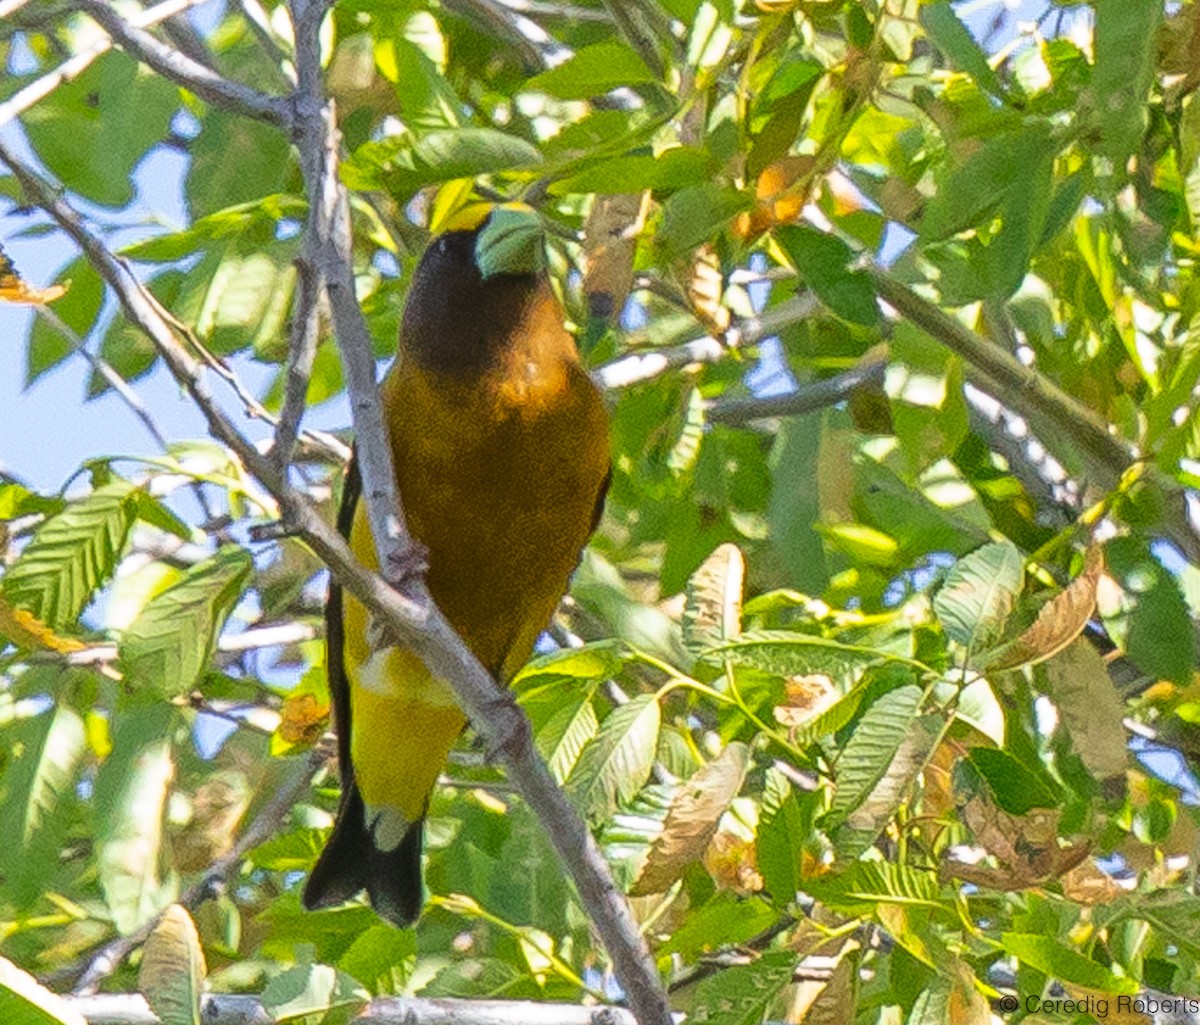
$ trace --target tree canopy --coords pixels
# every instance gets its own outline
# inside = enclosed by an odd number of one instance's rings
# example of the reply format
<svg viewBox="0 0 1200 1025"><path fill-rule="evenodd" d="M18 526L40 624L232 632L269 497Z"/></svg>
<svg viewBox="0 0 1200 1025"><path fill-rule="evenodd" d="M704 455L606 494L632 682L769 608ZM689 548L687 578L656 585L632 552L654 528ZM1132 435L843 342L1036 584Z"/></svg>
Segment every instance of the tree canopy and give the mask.
<svg viewBox="0 0 1200 1025"><path fill-rule="evenodd" d="M339 1021L384 996L619 1003L623 983L523 786L468 732L431 805L426 844L429 905L417 928L397 931L360 904L309 914L298 895L337 808L321 626L330 523L351 435L306 428L305 408L344 400L355 337L381 361L392 355L410 274L427 241L470 202L503 203L480 239L476 259L547 268L612 415L613 476L603 520L534 659L512 683L538 752L601 848L675 1007L695 1022L984 1023L1018 1013L1148 1016L1153 1001L1200 1013L1200 897L1196 897L1200 433L1200 3L1154 0L1026 3L932 0L401 0L158 2L0 0L0 208L21 235L68 240L78 254L51 283L0 266L0 301L32 305L23 369L29 388L80 358L90 365L85 401L114 391L148 430L140 452L81 451L80 470L54 490L0 475L0 1018L13 1023L132 1021L133 998L87 1004L84 994L141 992L164 1024L235 1020L251 1006L281 1021ZM207 416L212 438L173 437L138 396L142 381L166 368ZM185 224L148 215L133 178L149 154L179 152ZM373 1004L374 1021L423 1021L421 1006ZM7 337L0 365L18 375L22 340ZM47 408L29 431L61 431L61 413Z"/></svg>

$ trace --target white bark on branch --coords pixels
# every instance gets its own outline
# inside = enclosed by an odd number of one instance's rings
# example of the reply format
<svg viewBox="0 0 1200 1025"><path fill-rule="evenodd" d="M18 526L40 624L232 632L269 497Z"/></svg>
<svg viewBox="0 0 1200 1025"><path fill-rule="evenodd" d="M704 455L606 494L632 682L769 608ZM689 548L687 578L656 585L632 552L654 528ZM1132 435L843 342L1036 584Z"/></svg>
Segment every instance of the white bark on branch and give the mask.
<svg viewBox="0 0 1200 1025"><path fill-rule="evenodd" d="M443 998L381 998L373 1001L354 1019L355 1025L637 1025L633 1015L624 1009L551 1003ZM98 994L93 996L68 998L69 1005L81 1014L90 1025L161 1025L140 994ZM255 996L209 994L201 1000L201 1020L207 1025L273 1025L275 1019Z"/></svg>

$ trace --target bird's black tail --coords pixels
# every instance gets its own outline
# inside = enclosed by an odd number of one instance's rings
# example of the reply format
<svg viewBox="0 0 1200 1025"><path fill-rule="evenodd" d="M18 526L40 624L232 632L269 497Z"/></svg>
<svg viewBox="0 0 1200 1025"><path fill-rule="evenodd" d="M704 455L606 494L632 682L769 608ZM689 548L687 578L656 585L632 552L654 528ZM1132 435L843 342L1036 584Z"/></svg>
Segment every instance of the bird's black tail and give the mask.
<svg viewBox="0 0 1200 1025"><path fill-rule="evenodd" d="M303 894L303 904L310 910L342 904L365 889L375 911L398 927L410 926L418 917L423 905L421 862L423 819L411 826L398 847L389 851L379 850L366 820L364 804L357 786L351 782L340 807L334 829L308 879Z"/></svg>

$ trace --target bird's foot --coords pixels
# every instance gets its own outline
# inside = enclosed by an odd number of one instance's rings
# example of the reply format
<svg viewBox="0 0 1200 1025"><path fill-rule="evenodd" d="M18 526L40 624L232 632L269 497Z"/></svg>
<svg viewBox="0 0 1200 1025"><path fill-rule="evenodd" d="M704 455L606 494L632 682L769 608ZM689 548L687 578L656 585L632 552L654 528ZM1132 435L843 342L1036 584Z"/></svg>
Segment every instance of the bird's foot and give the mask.
<svg viewBox="0 0 1200 1025"><path fill-rule="evenodd" d="M386 578L390 584L403 594L412 598L411 585L422 580L429 569L429 550L425 545L415 539L409 538L404 548L388 554Z"/></svg>

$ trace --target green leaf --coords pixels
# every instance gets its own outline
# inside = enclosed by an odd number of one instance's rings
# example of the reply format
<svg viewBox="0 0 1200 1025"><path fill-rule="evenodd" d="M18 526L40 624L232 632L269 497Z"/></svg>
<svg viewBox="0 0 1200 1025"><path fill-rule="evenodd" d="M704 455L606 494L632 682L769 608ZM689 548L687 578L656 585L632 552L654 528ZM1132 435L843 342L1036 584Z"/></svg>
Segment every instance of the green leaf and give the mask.
<svg viewBox="0 0 1200 1025"><path fill-rule="evenodd" d="M465 127L430 132L418 138L405 135L365 143L342 165L343 178L350 187L358 189L386 189L397 196L407 196L426 186L462 178L471 178L504 171L533 170L543 160L537 148L522 138L490 128Z"/></svg>
<svg viewBox="0 0 1200 1025"><path fill-rule="evenodd" d="M0 956L0 1019L8 1025L88 1025L84 1017L61 997L40 985L35 979L8 960Z"/></svg>
<svg viewBox="0 0 1200 1025"><path fill-rule="evenodd" d="M609 194L638 193L647 190L674 190L697 185L709 180L714 170L712 156L704 150L687 147L674 147L655 156L648 154L632 154L595 162L550 186L549 191L553 196L583 193Z"/></svg>
<svg viewBox="0 0 1200 1025"><path fill-rule="evenodd" d="M659 958L678 953L685 961L692 961L697 954L718 949L724 946L743 943L760 933L777 921L778 915L772 905L756 897L744 899L728 889L717 892L709 902L697 910L691 912L684 921L656 951Z"/></svg>
<svg viewBox="0 0 1200 1025"><path fill-rule="evenodd" d="M710 1025L759 1025L770 1007L785 987L790 985L798 956L788 951L771 951L747 965L739 966L722 971L702 981L697 988L695 1009L688 1017L688 1021Z"/></svg>
<svg viewBox="0 0 1200 1025"><path fill-rule="evenodd" d="M810 838L812 829L799 800L787 778L774 767L767 771L757 832L756 846L758 867L763 877L764 887L776 906L785 907L795 900L797 892L801 889L801 853L804 845Z"/></svg>
<svg viewBox="0 0 1200 1025"><path fill-rule="evenodd" d="M546 260L545 247L545 228L538 213L530 208L505 205L495 209L476 239L475 252L476 263L484 280L503 274L536 274L544 269Z"/></svg>
<svg viewBox="0 0 1200 1025"><path fill-rule="evenodd" d="M809 594L823 594L829 582L829 572L823 539L815 527L821 516L821 490L819 483L820 448L825 426L824 418L807 416L784 419L770 452L769 461L772 487L765 514L770 528L769 544L785 573L789 584Z"/></svg>
<svg viewBox="0 0 1200 1025"><path fill-rule="evenodd" d="M144 944L138 972L138 988L162 1025L201 1025L200 1003L207 969L195 923L183 905L175 904L167 908Z"/></svg>
<svg viewBox="0 0 1200 1025"><path fill-rule="evenodd" d="M464 105L435 62L412 41L402 38L378 39L375 45L375 58L382 73L394 84L401 114L405 123L419 130L454 128L462 124Z"/></svg>
<svg viewBox="0 0 1200 1025"><path fill-rule="evenodd" d="M997 98L1004 98L1004 89L996 73L992 68L985 53L969 30L958 17L948 0L924 6L920 13L920 21L935 46L945 54L958 69L972 76L979 86Z"/></svg>
<svg viewBox="0 0 1200 1025"><path fill-rule="evenodd" d="M98 355L121 377L127 381L134 381L149 373L158 361L158 349L142 330L129 322L119 311L113 318L104 334ZM180 287L187 277L183 271L171 269L163 272L144 282L151 294L167 309L175 309ZM104 393L111 388L110 382L94 368L89 376L87 395L89 399Z"/></svg>
<svg viewBox="0 0 1200 1025"><path fill-rule="evenodd" d="M581 48L570 58L557 66L530 79L525 83L524 90L542 92L560 99L588 100L616 89L657 82L657 79L643 61L628 47L614 43L600 43Z"/></svg>
<svg viewBox="0 0 1200 1025"><path fill-rule="evenodd" d="M599 732L584 748L567 782L567 791L578 807L592 820L603 819L612 813L618 805L630 801L649 779L660 725L660 711L655 695L637 695L625 704L618 707L602 722Z"/></svg>
<svg viewBox="0 0 1200 1025"><path fill-rule="evenodd" d="M282 130L250 120L240 115L210 108L202 119L200 132L190 145L191 159L185 183L185 193L192 217L197 218L283 191L292 176L294 167L289 140Z"/></svg>
<svg viewBox="0 0 1200 1025"><path fill-rule="evenodd" d="M891 659L887 654L874 649L847 644L819 636L783 631L752 631L743 634L734 641L706 649L700 656L704 661L718 663L725 660L781 676L789 676L818 673L831 675Z"/></svg>
<svg viewBox="0 0 1200 1025"><path fill-rule="evenodd" d="M848 245L834 236L808 226L788 225L776 229L774 234L801 276L829 310L852 323L873 327L879 323L880 315L874 288L866 271L849 269L856 256Z"/></svg>
<svg viewBox="0 0 1200 1025"><path fill-rule="evenodd" d="M101 311L104 295L104 282L83 256L66 266L55 278L58 283L71 282L67 292L53 304L53 311L79 339L86 339ZM27 345L25 384L31 385L47 372L60 364L76 351L75 339L65 336L48 318L36 317L32 319Z"/></svg>
<svg viewBox="0 0 1200 1025"><path fill-rule="evenodd" d="M368 989L373 996L383 996L403 993L417 961L416 933L411 929L397 929L387 924L378 924L360 933L337 964L339 971L347 973Z"/></svg>
<svg viewBox="0 0 1200 1025"><path fill-rule="evenodd" d="M735 215L751 208L755 202L749 193L711 182L683 189L673 194L664 205L660 232L658 238L667 256L672 258L681 256L697 246L711 239L714 234L724 228Z"/></svg>
<svg viewBox="0 0 1200 1025"><path fill-rule="evenodd" d="M106 207L124 207L134 199L133 170L151 148L167 136L172 117L179 106L179 90L161 76L116 50L104 55L78 77L61 82L47 98L22 114L22 123L38 156L66 187Z"/></svg>
<svg viewBox="0 0 1200 1025"><path fill-rule="evenodd" d="M1003 749L977 747L972 749L968 757L971 764L976 768L987 783L997 804L1005 811L1015 815L1025 815L1034 808L1056 808L1060 803L1060 797L1047 782L1045 772L1034 771L1018 758Z"/></svg>
<svg viewBox="0 0 1200 1025"><path fill-rule="evenodd" d="M869 848L892 818L901 804L908 799L911 788L933 754L945 733L948 723L940 714L926 714L913 721L882 776L858 806L850 812L833 837L839 855L846 858L857 856ZM854 738L843 752L842 757L844 763ZM839 770L839 794L843 777ZM872 715L869 710L864 720ZM854 736L862 729L861 723Z"/></svg>
<svg viewBox="0 0 1200 1025"><path fill-rule="evenodd" d="M953 908L953 898L942 894L934 871L879 861L856 861L844 871L836 874L819 876L806 880L805 890L829 909L848 917L858 917L874 914L879 904L941 910Z"/></svg>
<svg viewBox="0 0 1200 1025"><path fill-rule="evenodd" d="M1137 994L1140 988L1135 979L1118 976L1103 966L1047 935L1006 932L1001 935L1001 941L1005 949L1022 963L1055 978L1060 982L1102 992L1121 994Z"/></svg>
<svg viewBox="0 0 1200 1025"><path fill-rule="evenodd" d="M1161 936L1164 941L1177 945L1184 949L1193 957L1200 957L1200 898L1181 890L1159 890L1129 898L1128 916L1148 922Z"/></svg>
<svg viewBox="0 0 1200 1025"><path fill-rule="evenodd" d="M1103 657L1088 640L1079 639L1045 663L1043 669L1047 693L1058 708L1063 727L1070 738L1071 745L1089 771L1100 781L1124 774L1128 763L1127 739L1124 724L1126 706L1115 686Z"/></svg>
<svg viewBox="0 0 1200 1025"><path fill-rule="evenodd" d="M922 698L921 688L911 685L897 688L881 696L863 714L837 760L836 789L827 815L830 821L841 823L868 798L884 776L913 727Z"/></svg>
<svg viewBox="0 0 1200 1025"><path fill-rule="evenodd" d="M1095 0L1095 65L1092 76L1095 124L1101 133L1103 152L1113 161L1116 174L1124 175L1126 160L1138 145L1146 125L1146 101L1155 73L1155 45L1164 6L1154 0Z"/></svg>
<svg viewBox="0 0 1200 1025"><path fill-rule="evenodd" d="M561 786L572 772L585 746L598 733L599 725L593 703L595 688L590 686L565 700L560 692L544 692L553 711L548 720L535 734L535 744L557 782Z"/></svg>
<svg viewBox="0 0 1200 1025"><path fill-rule="evenodd" d="M998 637L1024 582L1024 560L1019 550L1008 541L984 545L956 563L933 600L934 611L948 636L959 643L973 649L987 648Z"/></svg>
<svg viewBox="0 0 1200 1025"><path fill-rule="evenodd" d="M369 994L349 976L330 966L310 963L294 966L271 978L262 991L262 1003L275 1022L284 1023L305 1019L311 1015L323 1015L337 1008L356 1008L369 999Z"/></svg>
<svg viewBox="0 0 1200 1025"><path fill-rule="evenodd" d="M62 704L24 721L9 724L3 729L1 746L8 754L0 807L0 834L5 840L0 846L0 866L7 898L23 908L45 891L49 875L56 869L65 825L62 805L71 798L77 771L87 748L84 722L74 710Z"/></svg>
<svg viewBox="0 0 1200 1025"><path fill-rule="evenodd" d="M568 678L576 680L600 680L613 675L619 671L623 663L619 645L611 640L589 643L577 648L565 648L533 659L513 678L512 685L514 689L523 690Z"/></svg>
<svg viewBox="0 0 1200 1025"><path fill-rule="evenodd" d="M60 513L44 523L4 579L4 596L14 605L27 609L42 622L53 629L73 624L94 594L112 576L137 513L138 505L134 488L126 481L115 479L69 505Z"/></svg>
<svg viewBox="0 0 1200 1025"><path fill-rule="evenodd" d="M99 769L95 786L97 868L102 892L116 928L123 936L131 933L173 901L178 881L160 870L167 799L174 770L170 735L177 722L177 711L164 703L136 706L117 717L112 750Z"/></svg>
<svg viewBox="0 0 1200 1025"><path fill-rule="evenodd" d="M253 562L247 550L231 545L221 549L208 560L190 568L182 578L149 600L120 639L119 656L130 685L149 688L167 697L175 697L191 691L212 657L221 628L249 582Z"/></svg>

